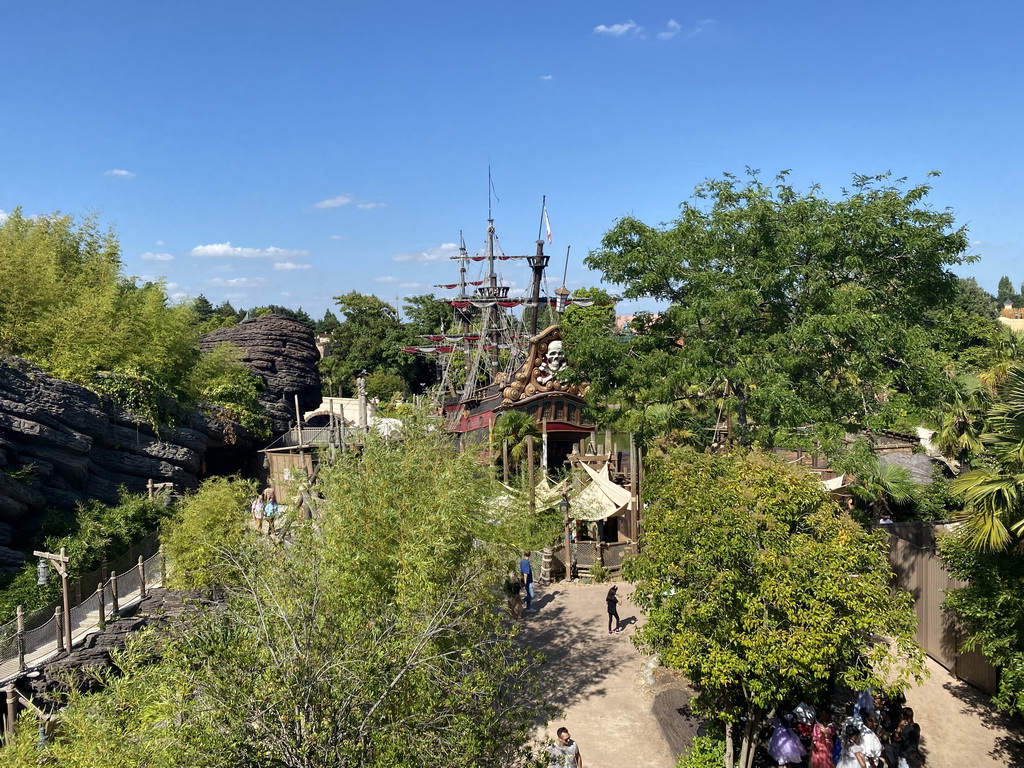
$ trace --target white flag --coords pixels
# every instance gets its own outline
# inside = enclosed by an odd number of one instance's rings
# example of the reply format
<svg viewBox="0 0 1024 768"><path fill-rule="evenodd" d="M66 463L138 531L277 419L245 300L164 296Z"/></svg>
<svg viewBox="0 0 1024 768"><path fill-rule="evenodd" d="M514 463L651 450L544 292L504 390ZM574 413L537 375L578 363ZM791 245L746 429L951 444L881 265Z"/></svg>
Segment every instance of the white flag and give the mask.
<svg viewBox="0 0 1024 768"><path fill-rule="evenodd" d="M547 243L550 244L552 243L552 238L551 229L546 208L546 202L543 208L543 216L547 234Z"/></svg>

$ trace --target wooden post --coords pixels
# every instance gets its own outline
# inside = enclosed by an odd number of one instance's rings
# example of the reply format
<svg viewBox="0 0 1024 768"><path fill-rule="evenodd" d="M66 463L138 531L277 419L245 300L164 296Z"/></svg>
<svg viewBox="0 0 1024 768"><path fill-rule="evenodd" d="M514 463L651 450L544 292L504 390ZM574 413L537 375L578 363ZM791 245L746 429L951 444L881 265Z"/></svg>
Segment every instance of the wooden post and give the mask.
<svg viewBox="0 0 1024 768"><path fill-rule="evenodd" d="M17 711L17 702L18 700L14 684L10 683L5 689L7 694L6 699L6 731L8 744L11 744L15 732L15 728Z"/></svg>
<svg viewBox="0 0 1024 768"><path fill-rule="evenodd" d="M535 502L535 483L533 453L533 439L531 435L526 438L527 442L528 483L529 488L528 492L529 504L529 509L531 513L535 512L536 507Z"/></svg>
<svg viewBox="0 0 1024 768"><path fill-rule="evenodd" d="M106 625L105 607L105 596L103 582L99 581L97 588L98 606L99 606L98 611L99 625Z"/></svg>
<svg viewBox="0 0 1024 768"><path fill-rule="evenodd" d="M147 481L148 496L151 501L154 497L155 493L154 482L152 478L149 478Z"/></svg>
<svg viewBox="0 0 1024 768"><path fill-rule="evenodd" d="M631 516L630 523L630 530L634 539L637 538L638 521L637 498L638 487L637 460L637 451L634 433L630 433L630 443L629 447L630 461L630 494L631 492L630 507Z"/></svg>
<svg viewBox="0 0 1024 768"><path fill-rule="evenodd" d="M110 574L111 592L111 598L112 602L111 609L111 618L113 619L119 612L119 599L117 577L116 572L112 570Z"/></svg>
<svg viewBox="0 0 1024 768"><path fill-rule="evenodd" d="M24 612L23 608L20 604L16 610L18 654L18 668L20 672L24 672L26 668L25 661L25 629Z"/></svg>
<svg viewBox="0 0 1024 768"><path fill-rule="evenodd" d="M65 636L64 629L64 615L61 606L56 606L54 615L56 632L57 650L59 652L65 652L64 638Z"/></svg>
<svg viewBox="0 0 1024 768"><path fill-rule="evenodd" d="M546 417L542 419L542 445L541 468L542 477L546 478L548 470L548 432L547 427L548 421Z"/></svg>
<svg viewBox="0 0 1024 768"><path fill-rule="evenodd" d="M62 547L59 554L60 561L63 565L60 571L62 582L63 608L65 633L64 638L67 653L71 654L73 644L69 601L68 578L67 572L68 562L66 554L66 548ZM76 592L80 592L81 586L81 579L76 580ZM80 594L77 597L76 604L81 604Z"/></svg>
<svg viewBox="0 0 1024 768"><path fill-rule="evenodd" d="M565 581L571 581L572 577L572 562L573 560L571 547L570 524L568 497L567 493L563 493L564 506L565 510L564 521L565 568L566 572Z"/></svg>
<svg viewBox="0 0 1024 768"><path fill-rule="evenodd" d="M597 565L603 568L604 566L604 551L607 545L604 541L598 541L596 547Z"/></svg>
<svg viewBox="0 0 1024 768"><path fill-rule="evenodd" d="M503 483L507 486L509 482L509 458L508 439L506 438L502 443L502 455L503 477Z"/></svg>
<svg viewBox="0 0 1024 768"><path fill-rule="evenodd" d="M140 599L145 599L147 595L146 590L145 569L143 557L139 556L137 565L140 584Z"/></svg>
<svg viewBox="0 0 1024 768"><path fill-rule="evenodd" d="M299 446L304 445L301 416L298 394L294 394L294 399L296 418L297 431Z"/></svg>
<svg viewBox="0 0 1024 768"><path fill-rule="evenodd" d="M637 465L637 486L636 500L637 504L636 523L636 537L639 542L642 524L643 508L642 494L643 490L643 456L642 447L638 446L637 451L638 456Z"/></svg>

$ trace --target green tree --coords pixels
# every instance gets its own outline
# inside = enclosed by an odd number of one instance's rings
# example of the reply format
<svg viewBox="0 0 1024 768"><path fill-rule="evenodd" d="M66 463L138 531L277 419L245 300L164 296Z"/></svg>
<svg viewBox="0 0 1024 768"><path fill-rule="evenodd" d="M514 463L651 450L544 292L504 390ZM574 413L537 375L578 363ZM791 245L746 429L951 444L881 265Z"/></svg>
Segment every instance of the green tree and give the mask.
<svg viewBox="0 0 1024 768"><path fill-rule="evenodd" d="M454 310L448 301L439 299L433 294L406 297L404 305L404 312L408 331L415 337L421 334L436 334L446 330L451 332L454 321Z"/></svg>
<svg viewBox="0 0 1024 768"><path fill-rule="evenodd" d="M321 319L314 324L314 331L318 334L331 334L340 324L340 322L335 314L329 308Z"/></svg>
<svg viewBox="0 0 1024 768"><path fill-rule="evenodd" d="M501 590L508 550L493 543L495 528L489 517L490 480L479 472L478 457L469 451L456 453L449 438L414 414L406 422L401 443L369 436L361 452L343 454L335 464L322 464L317 491L323 496L315 524L294 526L295 539L282 548L253 533L237 537L233 522L241 513L234 488L225 482L214 485L202 504L185 511L169 565L190 577L183 586L206 586L211 572L227 593L227 604L174 623L166 633L143 639L118 660L123 675L104 679L109 689L95 696L72 695L63 729L41 750L16 762L7 758L24 752L0 750L0 761L17 768L42 761L83 768L88 765L331 768L335 766L385 767L523 765L533 727L551 714L540 689L539 658L515 639L516 626L503 621Z"/></svg>
<svg viewBox="0 0 1024 768"><path fill-rule="evenodd" d="M375 296L362 294L353 291L335 298L344 319L332 333L333 351L320 365L329 391L336 392L340 388L351 394L355 392L355 381L362 371L376 375L381 384L381 392L389 396L394 393L395 375L403 381L403 392L419 392L436 380L436 372L432 362L403 352L402 347L418 343L409 328L401 323L396 309ZM430 306L428 302L415 305L421 308Z"/></svg>
<svg viewBox="0 0 1024 768"><path fill-rule="evenodd" d="M983 451L982 433L985 412L991 401L990 392L976 376L963 375L957 379L951 392L941 407L936 431L931 440L944 455L953 459L961 466L965 465L971 456Z"/></svg>
<svg viewBox="0 0 1024 768"><path fill-rule="evenodd" d="M1002 276L999 281L997 291L997 301L1000 308L1008 301L1014 306L1019 306L1021 302L1021 296L1014 291L1014 287L1011 279L1007 276Z"/></svg>
<svg viewBox="0 0 1024 768"><path fill-rule="evenodd" d="M194 402L222 407L230 419L239 423L259 438L266 438L270 435L269 420L259 400L259 396L265 385L262 379L241 361L241 351L232 344L225 342L216 346L213 350L202 354L192 374L189 384L189 394Z"/></svg>
<svg viewBox="0 0 1024 768"><path fill-rule="evenodd" d="M913 640L916 621L909 593L891 593L884 536L866 531L835 504L812 476L764 454L705 455L683 447L653 452L646 485L648 502L640 553L625 565L626 578L636 583L635 599L648 618L635 637L642 648L659 653L663 663L681 670L700 693L694 703L700 711L726 724L726 768L731 768L738 745L737 766L750 768L755 738L768 712L788 700L826 701L829 684L838 683L854 688L898 688L924 671L923 653ZM890 637L892 646L878 639Z"/></svg>
<svg viewBox="0 0 1024 768"><path fill-rule="evenodd" d="M507 441L510 466L516 474L520 473L527 459L528 441L533 441L535 449L541 434L540 428L535 419L522 411L511 410L501 413L495 421L491 433L491 450L495 461L500 464L504 455L502 445ZM535 450L535 461L539 459L539 452Z"/></svg>
<svg viewBox="0 0 1024 768"><path fill-rule="evenodd" d="M119 243L113 230L102 231L93 216L77 222L71 217L58 215L25 218L17 208L0 226L0 352L28 358L55 375L100 390L104 382L96 378L100 372L112 372L125 378L156 383L161 390L178 396L198 356L198 326L192 303L170 304L162 283L140 283L123 275Z"/></svg>
<svg viewBox="0 0 1024 768"><path fill-rule="evenodd" d="M214 307L204 295L200 294L193 302L193 307L197 320L201 323L205 323L213 317L214 313Z"/></svg>
<svg viewBox="0 0 1024 768"><path fill-rule="evenodd" d="M954 493L963 497L966 505L960 519L964 524L964 536L977 549L1003 549L1018 539L1024 530L1024 365L1014 364L1007 369L1006 375L986 416L985 431L981 437L986 453L982 465L972 469L956 478L951 486Z"/></svg>
<svg viewBox="0 0 1024 768"><path fill-rule="evenodd" d="M630 299L654 299L670 304L663 312L638 326L621 355L633 370L617 374L627 387L657 392L659 401L674 401L695 384L709 395L712 382L725 380L726 405L733 415L733 438L743 443L793 438L795 428L811 424L830 424L848 430L912 424L915 409L925 410L942 394L944 358L929 345L930 314L953 301L956 279L947 267L966 261L967 237L948 211L936 212L925 204L928 186L909 187L886 176L855 176L852 187L838 200L825 199L815 187L804 193L787 184L784 173L769 187L753 172L745 184L731 175L698 185L693 202L682 203L680 217L668 228L654 228L628 216L618 221L586 261Z"/></svg>
<svg viewBox="0 0 1024 768"><path fill-rule="evenodd" d="M167 526L163 542L168 558L174 564L167 585L173 588L210 590L225 587L242 577L233 566L230 556L239 551L248 525L250 503L256 493L255 484L224 478L211 478L182 502L177 518Z"/></svg>

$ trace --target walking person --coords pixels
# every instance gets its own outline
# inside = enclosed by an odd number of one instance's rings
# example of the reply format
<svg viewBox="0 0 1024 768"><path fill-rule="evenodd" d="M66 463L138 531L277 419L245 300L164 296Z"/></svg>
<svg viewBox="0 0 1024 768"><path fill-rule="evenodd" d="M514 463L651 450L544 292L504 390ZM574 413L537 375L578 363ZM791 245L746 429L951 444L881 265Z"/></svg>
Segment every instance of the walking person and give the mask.
<svg viewBox="0 0 1024 768"><path fill-rule="evenodd" d="M525 610L531 611L531 603L534 596L532 567L530 561L528 552L524 552L519 564L519 568L525 588L524 594Z"/></svg>
<svg viewBox="0 0 1024 768"><path fill-rule="evenodd" d="M577 743L571 737L566 727L560 727L557 731L557 737L554 743L547 748L551 759L550 768L583 768L583 763Z"/></svg>
<svg viewBox="0 0 1024 768"><path fill-rule="evenodd" d="M251 514L258 530L261 534L263 530L263 523L265 515L265 506L262 496L257 496L253 501L251 505Z"/></svg>
<svg viewBox="0 0 1024 768"><path fill-rule="evenodd" d="M264 513L268 529L268 536L273 536L276 532L275 528L276 518L279 512L279 508L275 500L272 498L264 505Z"/></svg>
<svg viewBox="0 0 1024 768"><path fill-rule="evenodd" d="M609 635L622 633L620 626L620 619L617 612L617 608L619 601L617 594L618 585L612 585L607 594L606 598L608 617L608 631ZM612 623L614 618L615 624L613 629Z"/></svg>

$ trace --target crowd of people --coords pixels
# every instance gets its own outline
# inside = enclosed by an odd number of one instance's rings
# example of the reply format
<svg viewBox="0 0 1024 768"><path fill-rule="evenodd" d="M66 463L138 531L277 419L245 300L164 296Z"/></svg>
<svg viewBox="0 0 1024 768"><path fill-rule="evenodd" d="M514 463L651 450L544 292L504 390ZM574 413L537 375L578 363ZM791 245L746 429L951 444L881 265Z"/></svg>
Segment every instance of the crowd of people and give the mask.
<svg viewBox="0 0 1024 768"><path fill-rule="evenodd" d="M813 708L802 702L792 712L772 719L767 748L768 753L777 766L804 766L808 768L919 768L924 765L924 758L920 748L921 734L912 709L906 706L902 697L890 697L865 691L859 694L849 716L831 719L818 717Z"/></svg>

